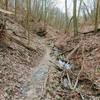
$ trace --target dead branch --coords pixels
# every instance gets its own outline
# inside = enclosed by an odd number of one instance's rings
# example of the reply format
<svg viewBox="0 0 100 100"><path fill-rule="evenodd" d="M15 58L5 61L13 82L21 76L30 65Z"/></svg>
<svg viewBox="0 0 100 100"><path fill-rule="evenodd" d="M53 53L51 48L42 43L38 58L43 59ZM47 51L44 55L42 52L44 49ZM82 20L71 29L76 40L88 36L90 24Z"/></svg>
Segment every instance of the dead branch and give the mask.
<svg viewBox="0 0 100 100"><path fill-rule="evenodd" d="M14 15L14 13L6 10L0 8L0 12L4 13L5 14Z"/></svg>
<svg viewBox="0 0 100 100"><path fill-rule="evenodd" d="M83 60L82 64L81 69L78 74L74 87L74 91L76 89L80 75L83 70L85 66L85 62L84 62L85 60L84 57L85 59L84 54L85 49L84 51L85 46L84 48L85 44L83 42L82 49L82 54ZM81 42L83 40L82 36L81 38Z"/></svg>
<svg viewBox="0 0 100 100"><path fill-rule="evenodd" d="M71 88L73 91L73 87L70 79L68 72L67 74L67 78L69 83L70 90Z"/></svg>
<svg viewBox="0 0 100 100"><path fill-rule="evenodd" d="M82 44L82 40L72 51L68 54L67 59L71 59L70 58L76 51L81 45Z"/></svg>
<svg viewBox="0 0 100 100"><path fill-rule="evenodd" d="M29 46L17 39L12 36L7 34L8 35L6 35L8 39L9 39L22 46L31 51L33 51L37 53L38 53L36 50Z"/></svg>
<svg viewBox="0 0 100 100"><path fill-rule="evenodd" d="M51 66L49 66L48 70L48 74L43 85L43 91L42 89L43 93L41 99L41 100L45 100L47 93L46 88L49 82L50 70Z"/></svg>
<svg viewBox="0 0 100 100"><path fill-rule="evenodd" d="M25 36L21 36L15 33L17 32L13 31L13 29L5 29L8 30L12 31L14 35L20 38L27 39Z"/></svg>
<svg viewBox="0 0 100 100"><path fill-rule="evenodd" d="M59 71L63 71L63 69L61 69L58 65L51 61L48 61L56 66L54 66L55 68L56 69Z"/></svg>
<svg viewBox="0 0 100 100"><path fill-rule="evenodd" d="M77 33L83 34L94 33L95 31L94 30L91 30L86 32L81 33L83 32L79 32ZM99 33L100 32L100 28L98 28L96 32L97 33Z"/></svg>
<svg viewBox="0 0 100 100"><path fill-rule="evenodd" d="M71 52L74 48L72 48L68 50L65 50L61 53L58 55L63 55L67 53L67 52Z"/></svg>

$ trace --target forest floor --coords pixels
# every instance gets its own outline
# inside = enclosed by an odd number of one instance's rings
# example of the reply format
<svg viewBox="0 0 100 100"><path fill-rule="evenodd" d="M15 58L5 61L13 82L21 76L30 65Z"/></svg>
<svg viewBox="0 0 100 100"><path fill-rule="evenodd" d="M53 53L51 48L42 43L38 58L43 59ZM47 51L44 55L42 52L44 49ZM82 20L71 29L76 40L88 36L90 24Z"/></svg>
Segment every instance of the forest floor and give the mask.
<svg viewBox="0 0 100 100"><path fill-rule="evenodd" d="M24 28L13 20L11 20L10 18L6 21L6 25L7 29L4 37L0 39L0 100L40 100L43 94L45 81L48 75L49 63L50 65L49 60L51 59L50 54L50 49L47 45L47 38L42 38L38 36L35 34L30 34L30 45L28 45L28 49L27 47L26 49L28 41L26 37L27 37L28 33ZM10 37L10 38L8 37L9 35Z"/></svg>
<svg viewBox="0 0 100 100"><path fill-rule="evenodd" d="M14 21L7 20L6 25L7 23L7 29L11 29L6 31L6 34L11 36L13 38L2 38L0 41L0 100L100 100L100 36L99 34L93 35L94 34L89 34L85 36L80 36L76 38L70 38L66 39L65 49L63 53L64 53L65 59L69 59L70 63L74 66L71 70L72 71L68 70L67 71L57 68L59 65L55 60L50 54L51 53L51 49L48 44L52 45L52 41L56 41L53 39L57 38L57 40L59 40L57 32L50 27L47 30L48 33L46 37L40 37L35 34L30 33L30 45L26 46L27 42L28 42L26 37L28 33L26 31L23 27ZM59 37L61 37L60 35L59 33ZM51 42L49 41L51 38ZM49 62L51 61L52 63Z"/></svg>

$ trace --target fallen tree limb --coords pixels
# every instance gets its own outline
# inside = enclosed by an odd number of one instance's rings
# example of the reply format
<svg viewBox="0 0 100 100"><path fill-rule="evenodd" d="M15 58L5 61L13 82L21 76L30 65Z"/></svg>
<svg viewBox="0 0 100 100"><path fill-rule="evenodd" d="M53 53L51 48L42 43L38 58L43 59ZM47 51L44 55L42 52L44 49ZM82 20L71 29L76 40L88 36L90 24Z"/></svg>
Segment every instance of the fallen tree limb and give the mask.
<svg viewBox="0 0 100 100"><path fill-rule="evenodd" d="M74 53L75 53L77 49L81 46L82 42L82 40L71 52L67 55L67 59L71 59L70 58L73 54Z"/></svg>
<svg viewBox="0 0 100 100"><path fill-rule="evenodd" d="M64 70L59 67L61 66L59 66L55 63L50 60L49 62L53 64L54 65L56 66L54 66L55 68L56 69L59 71L63 71Z"/></svg>
<svg viewBox="0 0 100 100"><path fill-rule="evenodd" d="M50 70L51 66L49 66L48 70L47 74L48 72L47 78L46 76L45 81L43 85L43 90L42 91L43 93L41 98L39 99L41 100L45 100L47 95L47 87L49 83Z"/></svg>
<svg viewBox="0 0 100 100"><path fill-rule="evenodd" d="M33 51L37 53L38 53L36 50L29 46L17 39L12 36L11 36L7 34L7 38L11 40L20 45L31 51Z"/></svg>
<svg viewBox="0 0 100 100"><path fill-rule="evenodd" d="M86 32L81 33L83 32L79 32L77 33L83 34L94 33L96 32L94 31L95 30L91 30ZM96 33L100 32L100 28L97 29Z"/></svg>
<svg viewBox="0 0 100 100"><path fill-rule="evenodd" d="M14 29L5 29L8 30L12 31L14 35L20 38L26 39L28 39L24 36L17 35L15 31L12 30Z"/></svg>
<svg viewBox="0 0 100 100"><path fill-rule="evenodd" d="M0 12L11 15L14 15L14 13L3 9L1 8L0 7Z"/></svg>
<svg viewBox="0 0 100 100"><path fill-rule="evenodd" d="M68 50L64 50L63 52L58 55L60 55L67 54L65 53L70 52L75 48L72 48Z"/></svg>

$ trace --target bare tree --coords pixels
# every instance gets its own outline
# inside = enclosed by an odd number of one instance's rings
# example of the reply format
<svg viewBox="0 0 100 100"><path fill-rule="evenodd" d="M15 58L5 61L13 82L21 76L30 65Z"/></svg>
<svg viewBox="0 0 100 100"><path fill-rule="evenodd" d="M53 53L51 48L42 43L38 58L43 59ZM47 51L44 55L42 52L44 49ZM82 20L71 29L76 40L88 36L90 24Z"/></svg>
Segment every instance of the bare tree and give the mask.
<svg viewBox="0 0 100 100"><path fill-rule="evenodd" d="M68 0L65 0L65 34L68 30L68 11L67 8L68 10L67 4Z"/></svg>
<svg viewBox="0 0 100 100"><path fill-rule="evenodd" d="M31 11L31 0L26 0L27 11L26 20L26 29L28 32L28 46L30 43L30 38L29 25L29 18Z"/></svg>
<svg viewBox="0 0 100 100"><path fill-rule="evenodd" d="M5 0L6 10L8 10L8 0Z"/></svg>
<svg viewBox="0 0 100 100"><path fill-rule="evenodd" d="M76 16L77 12L77 0L73 0L73 24L74 32L74 36L77 36L78 35L78 31L77 20L77 14Z"/></svg>
<svg viewBox="0 0 100 100"><path fill-rule="evenodd" d="M98 18L99 12L100 0L96 0L96 4L95 15L95 30L94 28L96 34L98 27Z"/></svg>
<svg viewBox="0 0 100 100"><path fill-rule="evenodd" d="M15 18L17 14L17 0L15 0Z"/></svg>

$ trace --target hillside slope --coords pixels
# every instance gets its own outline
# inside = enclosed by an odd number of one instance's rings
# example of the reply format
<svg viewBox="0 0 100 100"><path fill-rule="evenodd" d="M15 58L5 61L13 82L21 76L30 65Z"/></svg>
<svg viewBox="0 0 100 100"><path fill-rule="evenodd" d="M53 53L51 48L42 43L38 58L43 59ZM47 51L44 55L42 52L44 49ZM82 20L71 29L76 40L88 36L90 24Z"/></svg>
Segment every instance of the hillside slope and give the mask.
<svg viewBox="0 0 100 100"><path fill-rule="evenodd" d="M12 18L11 20L7 20L6 23L7 26L6 27L7 30L5 31L4 36L0 38L0 100L23 100L25 97L28 90L30 90L28 86L29 84L30 86L30 77L33 69L39 62L43 56L45 52L45 49L43 45L42 44L41 40L37 39L40 38L35 36L33 37L32 35L30 46L27 46L27 43L28 41L26 37L27 37L27 32L22 26L17 23ZM2 34L1 32L0 34Z"/></svg>

